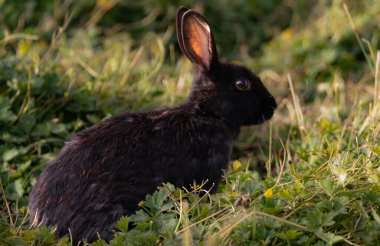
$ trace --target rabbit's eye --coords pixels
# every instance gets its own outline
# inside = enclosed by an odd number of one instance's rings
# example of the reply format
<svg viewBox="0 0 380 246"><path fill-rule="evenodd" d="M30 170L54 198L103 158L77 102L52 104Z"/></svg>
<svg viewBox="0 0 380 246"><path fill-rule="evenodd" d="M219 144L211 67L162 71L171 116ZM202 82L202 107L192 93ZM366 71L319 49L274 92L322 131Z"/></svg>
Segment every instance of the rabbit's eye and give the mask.
<svg viewBox="0 0 380 246"><path fill-rule="evenodd" d="M251 84L249 80L245 79L240 79L236 81L235 84L238 89L244 91L249 90L251 88Z"/></svg>

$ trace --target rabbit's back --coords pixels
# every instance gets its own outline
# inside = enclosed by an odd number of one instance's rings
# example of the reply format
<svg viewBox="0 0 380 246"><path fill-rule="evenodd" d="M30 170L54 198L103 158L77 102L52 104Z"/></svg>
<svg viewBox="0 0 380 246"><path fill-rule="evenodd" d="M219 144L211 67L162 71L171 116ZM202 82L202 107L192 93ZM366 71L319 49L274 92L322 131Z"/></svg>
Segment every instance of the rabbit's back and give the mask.
<svg viewBox="0 0 380 246"><path fill-rule="evenodd" d="M178 109L163 109L155 112L135 114L124 114L109 119L79 133L70 140L51 164L44 171L33 190L31 198L31 220L51 226L57 226L57 235L62 236L68 233L67 228L72 230L74 242L86 237L89 242L97 238L97 232L102 238L110 239L112 230L115 223L121 216L131 214L138 208L137 204L164 182L170 182L179 187L184 186L188 187L194 180L198 183L208 180L205 188L214 190L213 184L218 184L220 178L229 161L232 141L234 137L225 122L211 117L199 117L199 113Z"/></svg>

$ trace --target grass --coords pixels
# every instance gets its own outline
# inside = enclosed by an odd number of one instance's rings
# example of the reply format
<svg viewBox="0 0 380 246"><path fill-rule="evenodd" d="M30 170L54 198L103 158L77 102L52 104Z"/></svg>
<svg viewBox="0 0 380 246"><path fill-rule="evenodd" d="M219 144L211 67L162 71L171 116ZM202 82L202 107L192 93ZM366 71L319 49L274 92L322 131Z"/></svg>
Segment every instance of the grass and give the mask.
<svg viewBox="0 0 380 246"><path fill-rule="evenodd" d="M262 52L245 52L244 45L251 44L246 35L239 36L242 49L234 49L235 57L258 73L277 100L278 108L271 122L262 126L244 128L235 145L231 163L216 194L199 196L201 185L188 192L166 184L140 204L142 209L135 214L120 220L112 245L313 245L380 245L380 100L379 75L380 67L379 38L380 8L369 0L360 3L335 1L331 4L320 0L308 19L300 18L302 10L297 6L290 6L294 17L287 26L274 27L262 39ZM28 195L38 176L72 133L125 110L135 111L148 109L163 105L173 105L185 99L191 85L192 73L191 64L176 50L173 27L154 29L154 23L168 23L172 16L172 11L160 19L164 4L157 10L157 16L150 16L145 24L153 29L146 29L141 33L108 30L101 22L112 18L105 13L119 5L94 7L88 22L81 21L77 15L61 17L61 28L50 34L33 33L27 26L17 32L4 32L0 41L0 183L1 196L0 245L70 245L70 238L55 240L53 233L46 228L30 229L27 222ZM86 10L87 6L77 5L77 11ZM198 6L212 13L207 4ZM241 12L242 23L250 20ZM223 39L222 32L217 32L216 39ZM137 226L128 230L129 221ZM92 245L106 245L100 240ZM228 19L237 14L231 10ZM232 56L221 49L226 58ZM267 33L269 28L262 24ZM169 5L169 10L176 7Z"/></svg>

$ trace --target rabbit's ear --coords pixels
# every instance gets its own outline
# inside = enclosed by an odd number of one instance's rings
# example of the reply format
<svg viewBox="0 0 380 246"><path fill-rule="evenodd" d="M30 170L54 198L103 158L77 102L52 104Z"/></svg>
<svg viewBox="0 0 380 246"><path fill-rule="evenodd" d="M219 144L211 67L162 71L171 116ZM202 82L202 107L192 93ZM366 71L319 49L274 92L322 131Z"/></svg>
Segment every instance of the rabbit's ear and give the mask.
<svg viewBox="0 0 380 246"><path fill-rule="evenodd" d="M218 56L214 39L209 26L206 20L197 12L193 10L188 10L182 7L178 10L177 15L177 31L178 41L182 51L191 61L195 66L203 72L209 72L217 68L218 63Z"/></svg>
<svg viewBox="0 0 380 246"><path fill-rule="evenodd" d="M177 11L176 22L176 29L178 42L181 49L184 53L183 44L182 25L182 18L185 12L187 12L189 9L185 7L181 6Z"/></svg>

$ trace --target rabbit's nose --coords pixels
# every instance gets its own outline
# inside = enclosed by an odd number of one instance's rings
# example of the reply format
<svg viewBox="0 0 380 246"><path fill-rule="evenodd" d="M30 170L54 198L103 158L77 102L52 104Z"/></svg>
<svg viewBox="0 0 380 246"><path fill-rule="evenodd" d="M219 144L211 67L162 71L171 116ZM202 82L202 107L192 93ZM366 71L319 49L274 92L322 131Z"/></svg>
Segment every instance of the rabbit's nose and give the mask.
<svg viewBox="0 0 380 246"><path fill-rule="evenodd" d="M273 96L271 96L272 106L272 107L274 111L277 107L277 104Z"/></svg>
<svg viewBox="0 0 380 246"><path fill-rule="evenodd" d="M267 104L266 106L271 109L274 110L277 108L277 104L273 96L271 95L269 95L269 96L266 103Z"/></svg>

